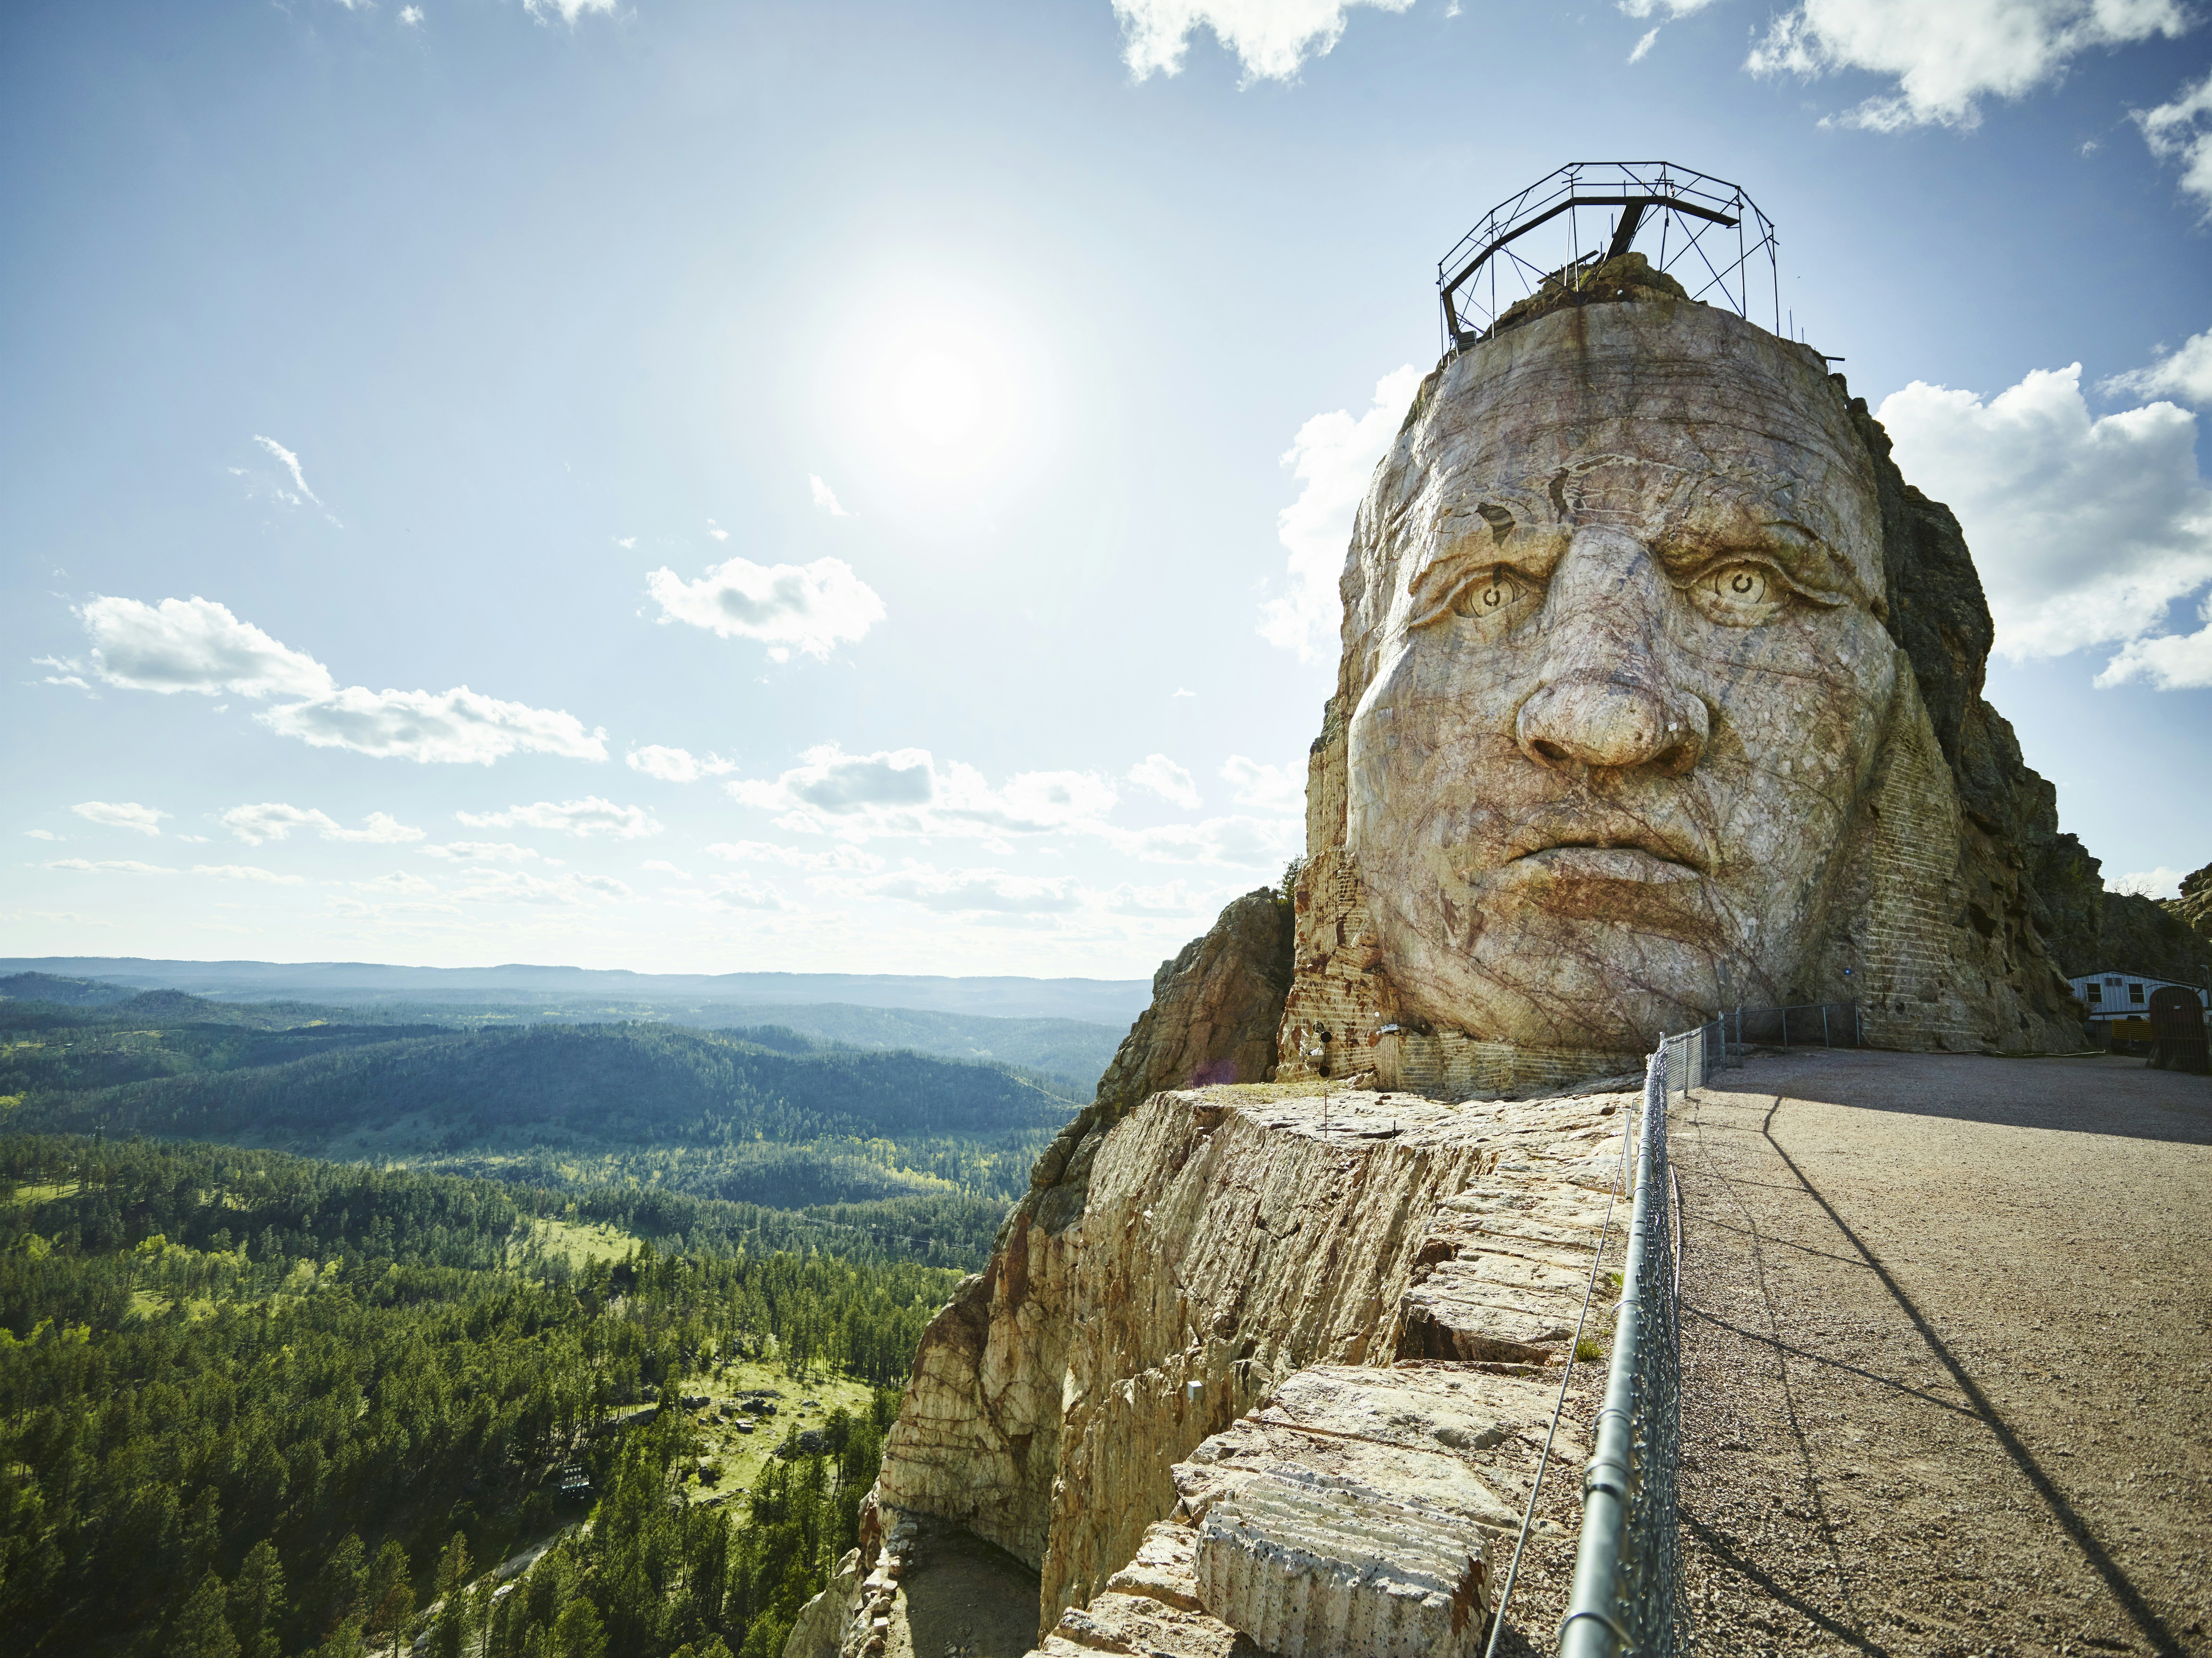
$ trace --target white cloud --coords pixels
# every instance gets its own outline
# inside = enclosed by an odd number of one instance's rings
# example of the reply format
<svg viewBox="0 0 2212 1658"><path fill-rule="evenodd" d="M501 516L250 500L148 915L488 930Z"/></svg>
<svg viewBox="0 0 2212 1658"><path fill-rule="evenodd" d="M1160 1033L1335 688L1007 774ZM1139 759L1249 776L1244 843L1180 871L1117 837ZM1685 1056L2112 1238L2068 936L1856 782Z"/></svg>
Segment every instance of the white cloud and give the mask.
<svg viewBox="0 0 2212 1658"><path fill-rule="evenodd" d="M1273 870L1303 849L1303 825L1293 820L1270 820L1240 815L1209 819L1195 824L1165 826L1138 831L1109 830L1102 832L1115 849L1147 863L1200 863Z"/></svg>
<svg viewBox="0 0 2212 1658"><path fill-rule="evenodd" d="M418 27L423 22L424 14L420 7L410 4L403 7L398 15L398 21L404 27Z"/></svg>
<svg viewBox="0 0 2212 1658"><path fill-rule="evenodd" d="M1174 698L1195 698L1198 693L1188 689L1180 687L1171 694Z"/></svg>
<svg viewBox="0 0 2212 1658"><path fill-rule="evenodd" d="M549 801L511 808L504 812L480 814L458 812L457 820L473 828L507 828L525 826L558 831L585 838L606 833L625 840L661 833L665 826L641 807L619 805L596 795L556 804Z"/></svg>
<svg viewBox="0 0 2212 1658"><path fill-rule="evenodd" d="M252 845L287 839L294 828L313 828L327 832L338 829L337 822L319 810L298 808L284 803L267 802L239 806L222 814L222 822L240 839Z"/></svg>
<svg viewBox="0 0 2212 1658"><path fill-rule="evenodd" d="M2208 214L2212 214L2212 70L2193 87L2187 87L2172 101L2145 111L2130 112L2154 157L2162 160L2179 158L2182 162L2181 189L2203 201Z"/></svg>
<svg viewBox="0 0 2212 1658"><path fill-rule="evenodd" d="M2130 640L2094 681L2099 687L2106 687L2139 678L2148 678L2158 690L2212 688L2212 598L2208 600L2199 613L2206 625L2192 634L2170 634Z"/></svg>
<svg viewBox="0 0 2212 1658"><path fill-rule="evenodd" d="M455 842L426 846L421 850L427 855L448 862L470 863L539 861L541 855L533 849L509 843ZM556 863L559 860L543 860L549 863Z"/></svg>
<svg viewBox="0 0 2212 1658"><path fill-rule="evenodd" d="M709 900L720 907L784 912L798 907L772 884L742 876L721 876L713 881Z"/></svg>
<svg viewBox="0 0 2212 1658"><path fill-rule="evenodd" d="M65 838L53 832L42 828L33 828L21 832L26 837L49 842L64 842Z"/></svg>
<svg viewBox="0 0 2212 1658"><path fill-rule="evenodd" d="M1135 79L1142 81L1156 72L1174 76L1182 70L1191 35L1203 26L1241 62L1245 83L1261 79L1290 80L1307 58L1326 55L1342 36L1350 7L1360 3L1393 13L1408 9L1413 0L1113 0L1125 37L1124 59Z"/></svg>
<svg viewBox="0 0 2212 1658"><path fill-rule="evenodd" d="M440 693L349 687L319 700L270 709L255 716L271 729L319 747L339 747L380 758L399 758L422 763L489 764L508 754L526 752L598 760L606 759L604 729L588 732L573 715L483 696L464 686Z"/></svg>
<svg viewBox="0 0 2212 1658"><path fill-rule="evenodd" d="M358 829L333 828L322 831L325 838L343 842L372 844L398 844L419 841L424 838L425 832L418 827L401 824L388 814L375 812L368 815Z"/></svg>
<svg viewBox="0 0 2212 1658"><path fill-rule="evenodd" d="M762 566L738 557L711 569L698 581L687 582L665 566L647 576L648 591L662 608L661 622L679 621L711 631L720 637L744 637L764 643L774 660L786 661L793 649L824 659L839 641L857 641L886 615L881 599L842 560L828 557L807 564Z"/></svg>
<svg viewBox="0 0 2212 1658"><path fill-rule="evenodd" d="M2191 21L2179 0L1804 0L1774 21L1745 65L1756 74L1791 73L1808 77L1845 70L1863 70L1895 82L1895 94L1868 99L1842 118L1844 124L1883 131L1932 123L1971 128L1979 120L1978 101L1988 95L2014 99L2060 76L2084 52L2184 33Z"/></svg>
<svg viewBox="0 0 2212 1658"><path fill-rule="evenodd" d="M1297 813L1304 810L1304 777L1291 768L1269 765L1240 755L1232 755L1222 766L1220 775L1231 784L1237 802L1272 812Z"/></svg>
<svg viewBox="0 0 2212 1658"><path fill-rule="evenodd" d="M715 521L710 518L707 521L708 535L719 541L726 541L729 538L729 533L718 526Z"/></svg>
<svg viewBox="0 0 2212 1658"><path fill-rule="evenodd" d="M1186 809L1195 809L1202 803L1191 773L1164 754L1153 753L1131 769L1127 775L1127 781Z"/></svg>
<svg viewBox="0 0 2212 1658"><path fill-rule="evenodd" d="M439 890L435 884L420 876L406 871L394 871L368 881L351 883L357 890L405 896L434 895Z"/></svg>
<svg viewBox="0 0 2212 1658"><path fill-rule="evenodd" d="M1200 912L1203 901L1200 896L1193 893L1186 882L1178 880L1159 887L1142 887L1123 882L1104 896L1103 906L1112 913L1139 917L1192 917Z"/></svg>
<svg viewBox="0 0 2212 1658"><path fill-rule="evenodd" d="M659 779L676 783L690 783L707 775L721 775L734 770L734 763L710 753L701 759L683 748L649 745L629 750L625 757L629 767Z"/></svg>
<svg viewBox="0 0 2212 1658"><path fill-rule="evenodd" d="M33 659L34 665L52 667L55 673L44 676L43 683L63 686L90 692L90 686L82 676L83 664L76 659L44 656Z"/></svg>
<svg viewBox="0 0 2212 1658"><path fill-rule="evenodd" d="M571 872L550 879L525 871L482 869L471 871L471 884L458 895L465 899L491 902L515 902L538 905L576 905L593 900L616 900L634 897L633 890L617 879Z"/></svg>
<svg viewBox="0 0 2212 1658"><path fill-rule="evenodd" d="M191 872L198 875L264 883L292 885L303 884L305 878L296 875L283 875L254 866L202 864L193 866Z"/></svg>
<svg viewBox="0 0 2212 1658"><path fill-rule="evenodd" d="M1897 461L1909 479L1954 509L1973 552L1996 625L1996 649L2018 661L2118 642L2127 647L2099 680L2105 684L2138 672L2182 674L2164 683L2194 683L2191 654L2206 647L2153 637L2171 604L2212 580L2212 495L2196 468L2196 417L2164 401L2094 419L2082 399L2078 364L2058 371L2038 370L1985 403L1978 394L1915 382L1885 400L1878 413L1895 441Z"/></svg>
<svg viewBox="0 0 2212 1658"><path fill-rule="evenodd" d="M288 469L296 493L284 496L294 504L298 504L301 497L319 507L324 505L305 480L301 463L295 454L272 438L256 434L253 440Z"/></svg>
<svg viewBox="0 0 2212 1658"><path fill-rule="evenodd" d="M284 699L255 717L270 729L314 746L424 762L489 763L510 753L530 752L604 760L604 732L587 732L573 716L478 695L465 686L441 693L337 686L328 669L307 654L291 649L212 600L167 599L156 605L102 595L78 612L93 641L94 667L106 683L129 689Z"/></svg>
<svg viewBox="0 0 2212 1658"><path fill-rule="evenodd" d="M2099 390L2108 396L2130 393L2148 397L2166 394L2191 404L2212 404L2212 329L2191 337L2179 350L2161 356L2152 365L2112 375L2100 383Z"/></svg>
<svg viewBox="0 0 2212 1658"><path fill-rule="evenodd" d="M851 515L842 505L832 490L819 475L809 474L812 503L832 516L843 517Z"/></svg>
<svg viewBox="0 0 2212 1658"><path fill-rule="evenodd" d="M646 871L671 875L687 881L691 878L689 873L670 862L656 859L645 861L641 867Z"/></svg>
<svg viewBox="0 0 2212 1658"><path fill-rule="evenodd" d="M92 639L94 670L109 685L167 694L187 691L211 696L228 692L254 698L316 698L330 695L336 688L328 669L311 657L284 646L258 628L240 619L222 605L199 598L164 600L156 607L130 599L102 596L90 600L78 613Z"/></svg>
<svg viewBox="0 0 2212 1658"><path fill-rule="evenodd" d="M634 550L638 540L635 536L623 538L613 538L614 544L626 550Z"/></svg>
<svg viewBox="0 0 2212 1658"><path fill-rule="evenodd" d="M160 835L159 821L170 814L133 802L110 802L89 801L74 805L71 809L76 815L104 826L128 829L151 836Z"/></svg>
<svg viewBox="0 0 2212 1658"><path fill-rule="evenodd" d="M81 872L112 872L166 875L178 873L174 869L131 860L90 861L75 857L48 862L44 867L48 869Z"/></svg>
<svg viewBox="0 0 2212 1658"><path fill-rule="evenodd" d="M866 878L819 883L842 896L890 898L942 913L992 913L1014 915L1067 913L1083 907L1082 897L1073 877L1022 876L992 869L941 871L928 864L911 863L899 869Z"/></svg>
<svg viewBox="0 0 2212 1658"><path fill-rule="evenodd" d="M1302 661L1314 660L1318 641L1334 640L1340 621L1339 585L1357 510L1372 472L1395 437L1422 377L1419 369L1408 363L1378 381L1371 408L1357 418L1342 410L1315 416L1303 424L1282 460L1305 485L1296 501L1279 513L1279 538L1288 551L1288 592L1263 606L1260 631L1271 643L1296 651Z"/></svg>
<svg viewBox="0 0 2212 1658"><path fill-rule="evenodd" d="M885 867L884 858L848 844L835 845L820 851L750 841L709 844L704 850L711 856L734 863L776 863L816 874L872 873Z"/></svg>
<svg viewBox="0 0 2212 1658"><path fill-rule="evenodd" d="M616 10L615 0L524 0L526 12L536 21L544 25L550 16L556 15L565 23L572 27L583 14L592 13L612 16Z"/></svg>
<svg viewBox="0 0 2212 1658"><path fill-rule="evenodd" d="M2106 889L2114 893L2136 895L2154 899L2175 899L2180 897L2179 884L2185 872L2161 866L2153 870L2132 873L2105 882Z"/></svg>
<svg viewBox="0 0 2212 1658"><path fill-rule="evenodd" d="M1091 827L1119 799L1114 783L1092 772L1042 771L1018 774L994 790L975 768L954 761L939 765L927 750L908 749L848 756L833 743L805 751L801 764L771 781L738 780L724 785L732 797L747 805L783 812L778 826L805 832L830 832L854 841L884 834L985 836L995 833L1044 833Z"/></svg>
<svg viewBox="0 0 2212 1658"><path fill-rule="evenodd" d="M1632 64L1640 61L1649 53L1656 43L1660 29L1655 27L1641 36L1629 55L1627 61Z"/></svg>
<svg viewBox="0 0 2212 1658"><path fill-rule="evenodd" d="M312 829L328 840L373 844L397 844L424 839L423 830L399 823L386 813L371 813L361 828L347 830L319 809L296 808L279 802L237 806L222 814L222 821L237 838L251 845L287 839L294 828Z"/></svg>

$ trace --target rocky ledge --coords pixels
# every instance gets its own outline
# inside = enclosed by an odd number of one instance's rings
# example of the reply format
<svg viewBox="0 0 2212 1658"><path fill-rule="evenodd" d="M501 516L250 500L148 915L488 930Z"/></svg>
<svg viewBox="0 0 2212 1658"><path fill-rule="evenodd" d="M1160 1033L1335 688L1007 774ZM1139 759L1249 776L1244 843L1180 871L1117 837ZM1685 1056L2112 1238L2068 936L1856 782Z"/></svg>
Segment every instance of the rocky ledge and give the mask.
<svg viewBox="0 0 2212 1658"><path fill-rule="evenodd" d="M1636 1095L1601 1091L1534 1100L1455 1103L1304 1082L1158 1091L1097 1133L1083 1160L1079 1209L1049 1228L1034 1202L1018 1210L988 1271L969 1280L927 1332L865 1521L862 1552L802 1623L786 1658L903 1650L899 1583L913 1537L955 1527L1037 1572L1037 1638L1083 1644L1115 1619L1142 1623L1103 1644L1162 1652L1230 1650L1240 1636L1269 1651L1455 1649L1487 1618L1490 1539L1517 1510L1579 1313ZM1600 1294L1590 1327L1604 1329L1610 1297ZM1165 1572L1188 1555L1188 1582Z"/></svg>

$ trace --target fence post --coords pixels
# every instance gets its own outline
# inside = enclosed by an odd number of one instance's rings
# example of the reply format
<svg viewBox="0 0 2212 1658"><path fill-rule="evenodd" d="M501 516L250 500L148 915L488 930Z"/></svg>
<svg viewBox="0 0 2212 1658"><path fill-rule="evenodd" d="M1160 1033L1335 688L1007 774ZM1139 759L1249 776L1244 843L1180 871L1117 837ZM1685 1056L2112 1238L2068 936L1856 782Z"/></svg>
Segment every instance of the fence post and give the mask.
<svg viewBox="0 0 2212 1658"><path fill-rule="evenodd" d="M1832 1045L1830 1035L1828 1004L1822 1003L1821 1007L1823 1021L1823 1046L1828 1047Z"/></svg>

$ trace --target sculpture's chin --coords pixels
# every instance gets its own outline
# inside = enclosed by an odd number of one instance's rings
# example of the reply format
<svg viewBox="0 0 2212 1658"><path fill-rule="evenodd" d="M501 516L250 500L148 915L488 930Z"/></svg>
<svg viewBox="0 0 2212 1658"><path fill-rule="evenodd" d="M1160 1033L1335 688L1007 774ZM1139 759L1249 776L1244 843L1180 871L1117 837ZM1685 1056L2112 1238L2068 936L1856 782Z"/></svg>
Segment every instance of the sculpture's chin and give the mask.
<svg viewBox="0 0 2212 1658"><path fill-rule="evenodd" d="M1577 856L1519 859L1492 874L1471 897L1479 923L1455 945L1440 912L1431 926L1379 905L1386 967L1406 1009L1425 1021L1483 1039L1533 1046L1642 1051L1658 1033L1677 1030L1710 1016L1713 923L1705 876L1650 855L1573 848Z"/></svg>

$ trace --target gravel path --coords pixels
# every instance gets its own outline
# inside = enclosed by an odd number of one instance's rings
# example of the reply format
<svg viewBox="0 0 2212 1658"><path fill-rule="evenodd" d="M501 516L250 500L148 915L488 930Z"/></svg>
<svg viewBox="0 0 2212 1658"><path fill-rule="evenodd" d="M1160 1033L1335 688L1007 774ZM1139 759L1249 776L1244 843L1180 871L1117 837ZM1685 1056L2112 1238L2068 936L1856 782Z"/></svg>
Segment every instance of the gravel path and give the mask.
<svg viewBox="0 0 2212 1658"><path fill-rule="evenodd" d="M1681 1479L1686 1577L1698 1653L1929 1655L2212 1654L2212 1080L2148 1070L2140 1059L2021 1060L1833 1051L1757 1058L1676 1108L1672 1135L1683 1204L1684 1464Z"/></svg>

